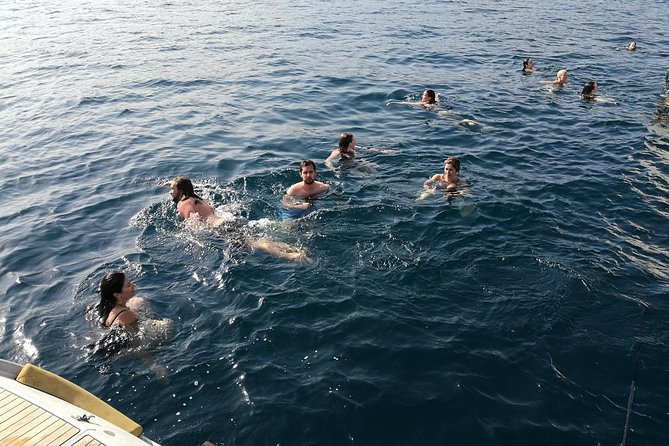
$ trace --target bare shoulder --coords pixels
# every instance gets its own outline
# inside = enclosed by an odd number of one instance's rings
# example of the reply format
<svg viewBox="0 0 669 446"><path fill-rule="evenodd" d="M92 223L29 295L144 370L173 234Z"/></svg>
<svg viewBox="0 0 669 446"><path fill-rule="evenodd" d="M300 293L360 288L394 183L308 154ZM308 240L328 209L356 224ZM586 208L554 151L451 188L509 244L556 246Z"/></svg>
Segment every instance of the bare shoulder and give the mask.
<svg viewBox="0 0 669 446"><path fill-rule="evenodd" d="M195 212L194 202L191 198L187 200L177 202L177 208L178 212L182 219L188 219L191 213Z"/></svg>
<svg viewBox="0 0 669 446"><path fill-rule="evenodd" d="M131 310L127 310L129 311L124 311L119 314L116 319L115 323L118 323L125 326L131 325L137 322L137 319L135 313Z"/></svg>
<svg viewBox="0 0 669 446"><path fill-rule="evenodd" d="M296 183L290 186L286 191L286 195L291 196L301 196L302 183L300 182L301 183Z"/></svg>

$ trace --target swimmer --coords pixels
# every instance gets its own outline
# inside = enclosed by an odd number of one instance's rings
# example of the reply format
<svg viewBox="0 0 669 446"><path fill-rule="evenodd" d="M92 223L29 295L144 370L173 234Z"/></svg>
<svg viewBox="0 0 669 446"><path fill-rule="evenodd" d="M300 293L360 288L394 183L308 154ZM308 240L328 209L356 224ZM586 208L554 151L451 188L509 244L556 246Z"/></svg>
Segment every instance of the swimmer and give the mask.
<svg viewBox="0 0 669 446"><path fill-rule="evenodd" d="M523 60L523 65L522 70L523 74L531 74L533 71L533 61L531 58L527 58Z"/></svg>
<svg viewBox="0 0 669 446"><path fill-rule="evenodd" d="M174 203L176 203L178 213L182 220L186 221L192 224L201 221L213 226L220 224L212 207L194 192L193 184L189 178L180 175L170 182L170 194Z"/></svg>
<svg viewBox="0 0 669 446"><path fill-rule="evenodd" d="M635 51L637 49L637 45L636 42L632 41L634 42L629 43L629 45L625 48L629 51Z"/></svg>
<svg viewBox="0 0 669 446"><path fill-rule="evenodd" d="M426 89L423 93L421 97L421 101L417 102L405 101L397 102L393 102L397 104L409 105L413 105L425 107L432 105L437 105L437 99L435 91L431 89Z"/></svg>
<svg viewBox="0 0 669 446"><path fill-rule="evenodd" d="M97 308L100 319L105 327L110 327L114 325L125 326L129 326L137 323L137 318L135 312L143 299L134 297L135 286L123 272L109 272L101 280L99 289L101 297Z"/></svg>
<svg viewBox="0 0 669 446"><path fill-rule="evenodd" d="M173 200L177 205L177 210L181 219L191 224L196 224L199 222L203 222L212 227L219 227L226 223L231 223L218 216L212 206L211 206L194 192L191 180L181 175L170 182L170 194ZM265 252L279 258L292 261L304 261L309 260L307 253L301 249L282 242L275 241L263 238L256 239L244 234L244 242L251 247ZM230 227L236 230L240 228L241 224L232 224Z"/></svg>
<svg viewBox="0 0 669 446"><path fill-rule="evenodd" d="M316 168L315 163L311 160L303 160L299 166L299 174L302 179L302 181L292 185L287 189L282 201L282 206L287 209L301 209L305 210L313 205L306 200L324 193L330 190L330 186L322 182L316 180ZM351 133L351 144L355 144L354 139Z"/></svg>
<svg viewBox="0 0 669 446"><path fill-rule="evenodd" d="M561 87L565 85L568 81L568 74L567 70L563 69L558 71L556 75L556 79L552 81L542 81L543 83L552 85L554 87Z"/></svg>
<svg viewBox="0 0 669 446"><path fill-rule="evenodd" d="M356 138L351 132L345 132L340 135L338 143L338 147L333 150L328 158L324 162L327 167L334 170L334 161L342 161L351 160L355 158L357 146L356 145ZM387 149L368 147L360 147L361 150L371 151L380 153L389 154L395 153L393 150Z"/></svg>
<svg viewBox="0 0 669 446"><path fill-rule="evenodd" d="M330 155L325 161L326 166L330 167L330 168L334 167L333 162L338 159L345 160L351 159L355 158L356 140L353 134L349 132L343 132L339 138L338 147L333 150Z"/></svg>
<svg viewBox="0 0 669 446"><path fill-rule="evenodd" d="M458 177L458 174L460 170L460 160L455 157L449 157L444 162L444 174L436 174L429 179L423 184L423 188L427 191L431 191L435 190L430 186L441 187L448 191L456 191L458 186L467 186L466 182Z"/></svg>
<svg viewBox="0 0 669 446"><path fill-rule="evenodd" d="M585 100L595 100L595 93L597 88L597 84L594 82L589 82L587 83L586 83L582 90L580 94L581 98Z"/></svg>

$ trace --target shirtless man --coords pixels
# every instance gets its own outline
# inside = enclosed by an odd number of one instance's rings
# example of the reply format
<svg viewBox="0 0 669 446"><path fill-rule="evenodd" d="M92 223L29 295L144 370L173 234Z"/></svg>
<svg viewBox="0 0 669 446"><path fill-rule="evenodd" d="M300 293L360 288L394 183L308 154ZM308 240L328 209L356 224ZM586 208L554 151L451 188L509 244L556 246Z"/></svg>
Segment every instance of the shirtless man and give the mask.
<svg viewBox="0 0 669 446"><path fill-rule="evenodd" d="M288 209L308 209L311 205L311 203L303 201L330 190L330 186L322 182L316 180L316 167L314 162L310 160L305 160L300 163L299 174L303 181L294 184L288 188L281 204Z"/></svg>
<svg viewBox="0 0 669 446"><path fill-rule="evenodd" d="M186 222L195 223L202 221L211 226L216 228L226 222L218 216L212 206L211 206L194 192L192 182L186 177L180 176L170 182L170 194L173 200L177 205L177 210L180 217ZM309 261L308 253L300 248L292 246L286 243L262 238L254 238L247 234L242 234L244 238L244 242L251 247L265 252L282 259L293 261Z"/></svg>
<svg viewBox="0 0 669 446"><path fill-rule="evenodd" d="M182 220L193 223L198 221L202 221L213 226L217 219L214 209L210 205L195 193L191 180L183 176L179 176L170 182L170 194L174 203L176 203L178 213Z"/></svg>
<svg viewBox="0 0 669 446"><path fill-rule="evenodd" d="M468 183L458 177L458 174L460 170L460 160L455 157L448 157L444 163L444 174L436 174L426 181L423 186L424 189L429 190L431 185L443 187L447 191L451 191L456 190L458 186L464 186Z"/></svg>

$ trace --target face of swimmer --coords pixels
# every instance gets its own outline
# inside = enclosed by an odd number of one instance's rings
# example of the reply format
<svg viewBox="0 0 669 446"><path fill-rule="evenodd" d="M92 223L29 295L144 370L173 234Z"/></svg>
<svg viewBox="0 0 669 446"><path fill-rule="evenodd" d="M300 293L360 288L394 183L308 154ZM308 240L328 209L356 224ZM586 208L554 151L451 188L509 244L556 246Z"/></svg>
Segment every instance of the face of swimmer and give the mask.
<svg viewBox="0 0 669 446"><path fill-rule="evenodd" d="M114 294L115 299L118 304L123 305L131 298L134 296L134 291L136 287L134 283L131 282L129 278L125 275L123 285L120 292Z"/></svg>
<svg viewBox="0 0 669 446"><path fill-rule="evenodd" d="M178 203L181 199L183 197L183 193L177 188L176 184L173 180L170 184L170 195L174 203Z"/></svg>
<svg viewBox="0 0 669 446"><path fill-rule="evenodd" d="M313 184L316 178L316 172L315 168L311 165L304 165L300 170L300 176L304 182L305 184L309 185Z"/></svg>
<svg viewBox="0 0 669 446"><path fill-rule="evenodd" d="M556 77L556 81L561 84L566 83L568 80L568 72L565 70L559 70Z"/></svg>
<svg viewBox="0 0 669 446"><path fill-rule="evenodd" d="M444 176L446 180L447 183L451 183L457 181L457 171L455 168L452 163L448 162L444 164Z"/></svg>

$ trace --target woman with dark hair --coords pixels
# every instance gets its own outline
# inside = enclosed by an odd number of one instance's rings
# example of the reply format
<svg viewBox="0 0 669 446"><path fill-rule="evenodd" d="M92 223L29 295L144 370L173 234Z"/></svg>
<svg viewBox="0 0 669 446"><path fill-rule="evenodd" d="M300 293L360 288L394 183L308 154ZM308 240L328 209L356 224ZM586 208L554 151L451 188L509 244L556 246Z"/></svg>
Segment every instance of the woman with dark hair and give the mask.
<svg viewBox="0 0 669 446"><path fill-rule="evenodd" d="M597 88L597 84L596 83L591 81L585 84L580 94L581 98L585 100L594 100L595 98L595 93Z"/></svg>
<svg viewBox="0 0 669 446"><path fill-rule="evenodd" d="M524 74L528 74L532 73L533 69L533 61L531 58L527 58L523 60L523 64L522 71Z"/></svg>
<svg viewBox="0 0 669 446"><path fill-rule="evenodd" d="M349 132L345 132L340 134L338 143L338 147L333 150L330 155L325 161L326 166L333 167L334 161L339 159L343 160L355 158L356 141L353 134Z"/></svg>
<svg viewBox="0 0 669 446"><path fill-rule="evenodd" d="M106 274L101 280L99 289L101 297L97 308L102 324L108 328L114 325L127 326L137 323L137 318L135 312L139 299L134 297L135 286L123 272L111 272Z"/></svg>
<svg viewBox="0 0 669 446"><path fill-rule="evenodd" d="M423 93L419 102L404 101L398 102L390 102L392 103L408 105L415 105L425 107L431 105L437 105L437 96L434 90L430 89L426 89Z"/></svg>

